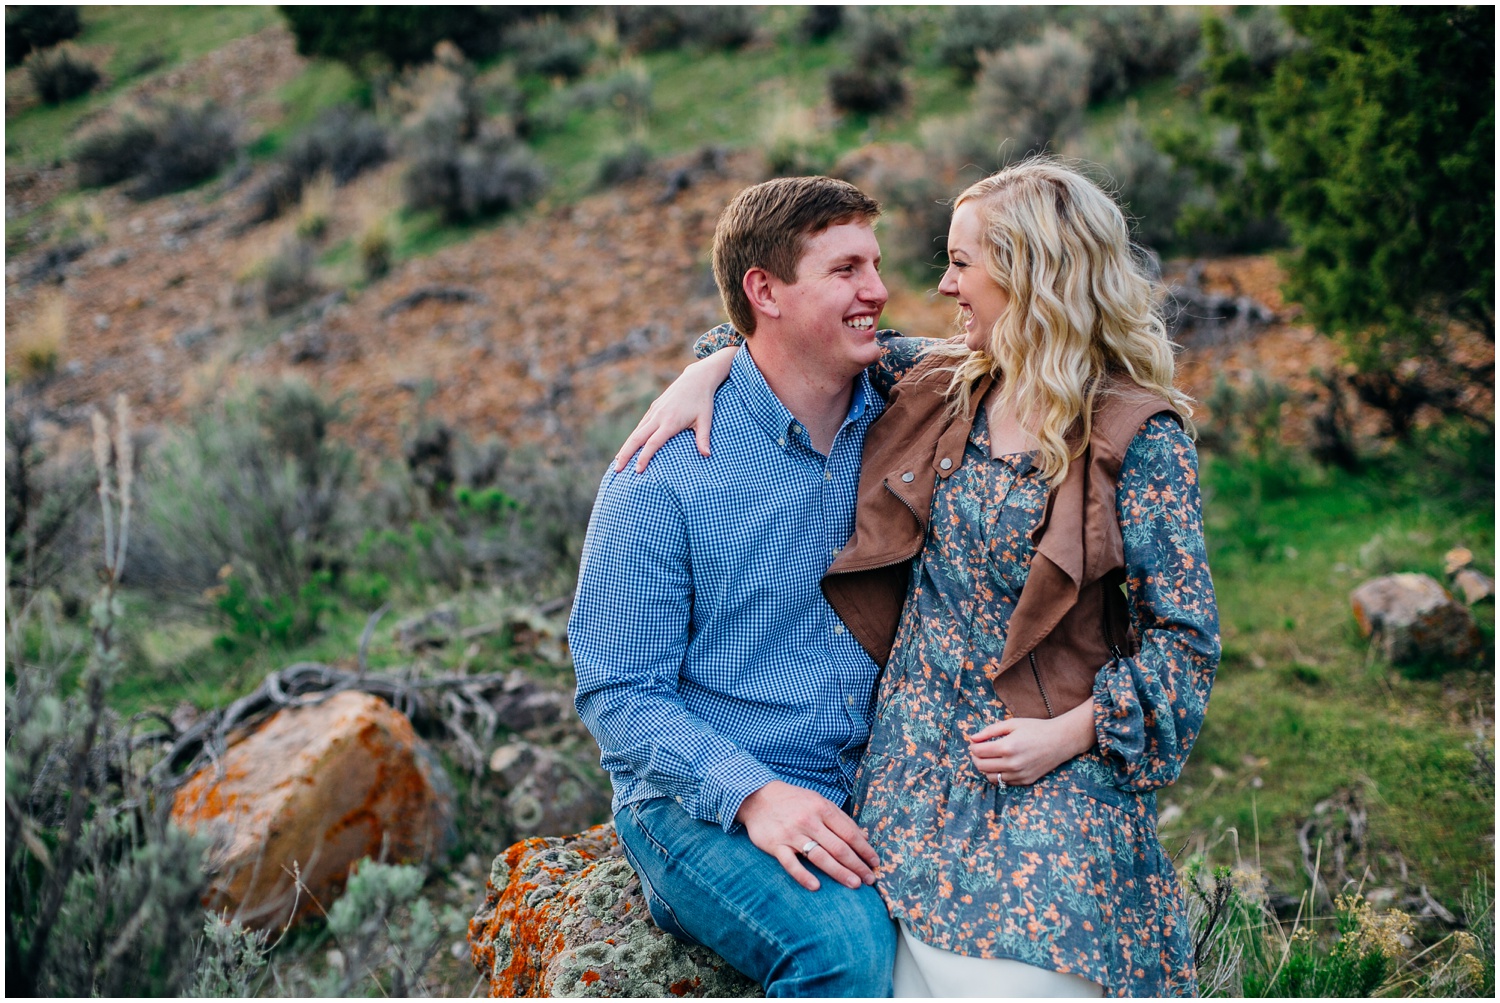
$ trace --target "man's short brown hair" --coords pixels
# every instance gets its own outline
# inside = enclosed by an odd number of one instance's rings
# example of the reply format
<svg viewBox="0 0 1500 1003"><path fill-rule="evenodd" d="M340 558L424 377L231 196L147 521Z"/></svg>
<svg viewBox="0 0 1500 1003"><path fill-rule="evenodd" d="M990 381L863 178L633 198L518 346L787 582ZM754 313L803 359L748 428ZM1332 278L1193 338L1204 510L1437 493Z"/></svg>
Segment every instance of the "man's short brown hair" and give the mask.
<svg viewBox="0 0 1500 1003"><path fill-rule="evenodd" d="M832 226L850 223L872 223L881 213L880 204L847 182L822 176L778 178L745 189L723 210L716 227L712 255L715 278L732 325L743 335L754 334L756 318L743 287L744 275L753 268L761 268L782 282L796 283L798 266L808 238Z"/></svg>

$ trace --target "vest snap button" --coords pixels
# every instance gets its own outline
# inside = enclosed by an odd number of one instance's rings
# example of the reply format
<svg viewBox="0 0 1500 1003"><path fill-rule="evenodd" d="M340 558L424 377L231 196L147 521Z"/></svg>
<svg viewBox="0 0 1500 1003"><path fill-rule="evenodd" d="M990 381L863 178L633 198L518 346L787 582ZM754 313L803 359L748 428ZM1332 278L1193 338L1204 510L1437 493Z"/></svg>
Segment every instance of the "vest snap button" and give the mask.
<svg viewBox="0 0 1500 1003"><path fill-rule="evenodd" d="M908 471L901 475L901 480L904 482L909 483L914 480L914 474Z"/></svg>
<svg viewBox="0 0 1500 1003"><path fill-rule="evenodd" d="M942 470L949 470L952 466L952 460L946 457L941 460L939 465Z"/></svg>

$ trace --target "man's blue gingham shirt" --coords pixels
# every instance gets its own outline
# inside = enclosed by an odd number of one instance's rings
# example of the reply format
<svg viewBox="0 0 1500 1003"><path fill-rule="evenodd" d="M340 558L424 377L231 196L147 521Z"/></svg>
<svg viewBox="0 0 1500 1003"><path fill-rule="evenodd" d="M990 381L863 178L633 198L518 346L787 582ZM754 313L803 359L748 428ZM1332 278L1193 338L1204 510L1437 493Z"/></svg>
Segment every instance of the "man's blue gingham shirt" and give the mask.
<svg viewBox="0 0 1500 1003"><path fill-rule="evenodd" d="M591 516L568 634L577 674L576 708L603 750L602 764L614 780L614 809L655 797L672 796L692 816L731 829L742 800L778 778L845 804L868 735L877 667L827 604L818 582L851 533L865 431L884 407L863 373L857 379L850 411L826 458L812 448L807 432L772 392L748 351L741 350L715 399L710 458L699 456L691 430L677 435L653 458L645 474L606 472Z"/></svg>

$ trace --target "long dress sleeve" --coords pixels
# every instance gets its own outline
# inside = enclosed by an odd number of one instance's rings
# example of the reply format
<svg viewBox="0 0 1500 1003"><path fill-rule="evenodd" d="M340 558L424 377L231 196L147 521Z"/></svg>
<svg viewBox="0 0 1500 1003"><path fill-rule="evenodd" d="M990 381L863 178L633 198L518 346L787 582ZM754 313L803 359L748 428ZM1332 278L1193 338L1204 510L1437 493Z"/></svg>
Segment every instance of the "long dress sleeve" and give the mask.
<svg viewBox="0 0 1500 1003"><path fill-rule="evenodd" d="M1093 690L1097 741L1122 788L1141 791L1156 789L1175 782L1199 733L1220 655L1219 622L1204 540L1196 452L1186 433L1170 418L1159 415L1147 421L1126 450L1118 485L1117 511L1123 536L1127 594L1132 622L1141 645L1137 654L1111 662L1099 673Z"/></svg>
<svg viewBox="0 0 1500 1003"><path fill-rule="evenodd" d="M888 398L892 388L920 361L923 350L934 343L933 340L906 336L895 330L883 329L876 332L875 338L881 347L881 356L869 369L872 385L882 398ZM698 336L693 347L695 357L701 359L725 348L742 345L745 339L730 323L723 323Z"/></svg>

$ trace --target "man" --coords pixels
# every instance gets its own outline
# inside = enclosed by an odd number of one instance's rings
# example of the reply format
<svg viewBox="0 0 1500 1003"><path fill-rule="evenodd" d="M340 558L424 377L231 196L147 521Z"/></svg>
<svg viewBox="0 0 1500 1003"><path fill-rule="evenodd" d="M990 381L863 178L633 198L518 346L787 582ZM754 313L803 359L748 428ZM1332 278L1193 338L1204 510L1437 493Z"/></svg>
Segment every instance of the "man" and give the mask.
<svg viewBox="0 0 1500 1003"><path fill-rule="evenodd" d="M713 252L715 276L729 316L746 340L717 396L711 456L701 456L687 433L668 441L645 472L606 473L591 518L569 632L577 673L579 714L598 740L614 785L615 826L660 928L710 947L774 996L889 996L895 947L893 927L873 885L875 854L845 809L868 730L877 668L822 597L818 580L851 533L864 433L883 407L863 371L880 355L873 335L888 294L877 272L881 254L872 227L880 206L849 184L826 178L785 178L754 186L735 198L718 221Z"/></svg>

